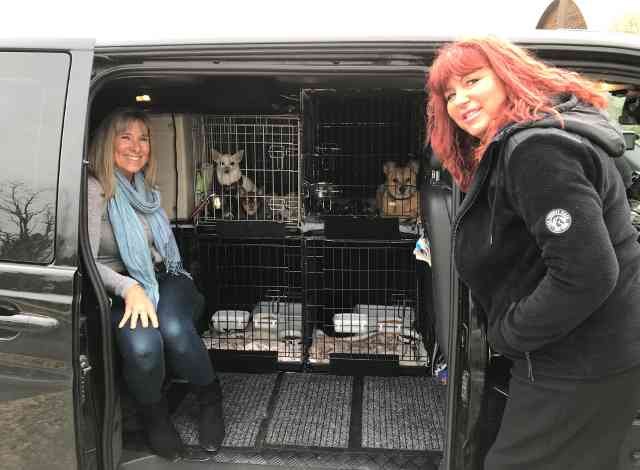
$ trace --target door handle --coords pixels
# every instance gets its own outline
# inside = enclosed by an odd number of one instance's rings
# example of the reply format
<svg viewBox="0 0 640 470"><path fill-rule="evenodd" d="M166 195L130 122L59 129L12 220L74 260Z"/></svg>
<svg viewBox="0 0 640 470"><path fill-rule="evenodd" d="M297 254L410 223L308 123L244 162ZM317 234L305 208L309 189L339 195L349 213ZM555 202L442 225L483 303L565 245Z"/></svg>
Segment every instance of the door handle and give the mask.
<svg viewBox="0 0 640 470"><path fill-rule="evenodd" d="M0 305L0 330L9 331L13 333L46 333L57 329L59 325L59 321L48 316L20 311L19 307L13 303L2 302ZM15 339L16 336L7 339Z"/></svg>
<svg viewBox="0 0 640 470"><path fill-rule="evenodd" d="M58 320L47 316L39 315L28 313L22 313L9 316L0 316L0 329L16 332L33 333L45 333L57 329L59 325Z"/></svg>

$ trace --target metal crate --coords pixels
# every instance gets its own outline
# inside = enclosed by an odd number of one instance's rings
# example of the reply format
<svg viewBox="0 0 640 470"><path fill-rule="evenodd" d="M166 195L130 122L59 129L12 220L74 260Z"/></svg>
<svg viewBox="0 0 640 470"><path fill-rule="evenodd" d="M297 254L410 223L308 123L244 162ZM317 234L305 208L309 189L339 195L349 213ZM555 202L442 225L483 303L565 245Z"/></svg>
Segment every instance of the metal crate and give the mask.
<svg viewBox="0 0 640 470"><path fill-rule="evenodd" d="M422 90L393 91L387 90L338 92L334 90L309 90L303 90L303 98L305 118L305 156L305 182L308 198L305 202L306 216L311 220L322 219L327 216L397 217L407 222L415 222L418 211L417 182L418 173L414 166L406 167L412 160L419 165L424 143L424 94ZM397 183L392 183L393 177L385 178L385 165L389 162L394 162L397 168L406 168ZM411 181L404 181L405 176L412 176ZM394 197L383 197L390 194Z"/></svg>
<svg viewBox="0 0 640 470"><path fill-rule="evenodd" d="M305 254L305 302L312 333L312 341L308 353L309 362L318 364L329 363L333 356L375 359L379 357L392 358L402 366L428 366L429 360L424 344L430 338L425 338L423 285L424 269L412 256L413 241L352 241L317 238L307 240Z"/></svg>
<svg viewBox="0 0 640 470"><path fill-rule="evenodd" d="M203 115L198 118L193 130L195 176L194 187L196 206L194 217L196 225L214 225L218 222L269 221L298 226L300 219L300 189L301 185L300 164L300 120L298 116L284 115L275 116L263 115Z"/></svg>
<svg viewBox="0 0 640 470"><path fill-rule="evenodd" d="M219 237L206 236L200 239L200 258L203 265L203 290L206 294L211 316L210 328L204 339L206 346L211 350L245 352L275 352L279 362L302 362L304 330L302 300L302 241L298 236L278 239L252 239L232 240Z"/></svg>

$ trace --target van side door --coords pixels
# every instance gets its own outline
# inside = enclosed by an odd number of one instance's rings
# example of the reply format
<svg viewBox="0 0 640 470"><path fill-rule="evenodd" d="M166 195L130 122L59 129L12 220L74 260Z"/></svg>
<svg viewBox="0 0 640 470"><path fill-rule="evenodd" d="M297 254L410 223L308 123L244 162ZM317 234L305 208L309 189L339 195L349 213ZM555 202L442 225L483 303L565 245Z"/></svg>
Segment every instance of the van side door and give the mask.
<svg viewBox="0 0 640 470"><path fill-rule="evenodd" d="M94 44L89 40L67 41L59 44L9 43L4 40L0 42L0 211L0 463L3 470L32 469L79 469L76 430L76 413L78 362L75 351L76 311L79 305L78 244L80 189L88 93Z"/></svg>
<svg viewBox="0 0 640 470"><path fill-rule="evenodd" d="M453 257L453 249L449 250L449 260L451 264L446 273L450 276L447 285L445 296L449 301L449 322L448 326L449 338L447 361L449 376L449 386L447 392L447 402L454 405L447 406L445 448L442 469L453 470L478 470L482 468L482 459L480 455L480 443L478 433L486 383L486 371L488 364L488 348L483 314L475 305L469 291L458 276ZM463 196L459 189L454 188L451 193L451 219L455 221L460 209ZM455 243L455 239L451 239L452 247ZM454 223L452 231L456 228Z"/></svg>

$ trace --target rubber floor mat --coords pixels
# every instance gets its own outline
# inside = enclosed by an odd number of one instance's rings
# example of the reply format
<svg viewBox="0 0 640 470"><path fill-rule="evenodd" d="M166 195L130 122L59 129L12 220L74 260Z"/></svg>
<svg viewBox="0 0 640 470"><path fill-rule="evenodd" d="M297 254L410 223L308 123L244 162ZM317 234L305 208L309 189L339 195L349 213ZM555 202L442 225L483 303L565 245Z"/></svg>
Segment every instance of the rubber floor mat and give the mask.
<svg viewBox="0 0 640 470"><path fill-rule="evenodd" d="M365 377L363 385L362 410L362 448L369 448L407 450L443 450L444 435L446 388L431 377L420 377L402 376L400 377Z"/></svg>
<svg viewBox="0 0 640 470"><path fill-rule="evenodd" d="M266 417L269 401L273 391L278 374L263 374L219 373L223 392L223 406L225 418L226 435L222 445L226 447L255 447L261 424ZM194 395L190 392L183 400L173 416L175 426L181 436L184 443L188 445L199 445L199 439L198 422L199 408Z"/></svg>
<svg viewBox="0 0 640 470"><path fill-rule="evenodd" d="M294 446L336 448L347 448L349 444L349 432L353 381L353 377L314 374L302 374L290 373L283 375L265 438L265 444L271 446Z"/></svg>
<svg viewBox="0 0 640 470"><path fill-rule="evenodd" d="M356 452L342 449L328 449L318 450L310 449L282 450L270 448L257 451L252 451L248 449L227 449L223 448L211 458L212 462L239 464L244 464L248 466L255 466L257 470L263 465L274 466L281 466L287 469L320 469L343 470L437 470L441 457L440 453L418 452L402 452L373 450Z"/></svg>

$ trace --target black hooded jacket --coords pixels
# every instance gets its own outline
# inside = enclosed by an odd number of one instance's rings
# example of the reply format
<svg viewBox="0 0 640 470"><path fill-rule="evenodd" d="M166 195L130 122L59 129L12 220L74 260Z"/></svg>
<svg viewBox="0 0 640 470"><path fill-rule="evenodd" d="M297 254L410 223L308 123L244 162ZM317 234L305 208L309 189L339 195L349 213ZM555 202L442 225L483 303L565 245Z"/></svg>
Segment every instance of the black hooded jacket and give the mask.
<svg viewBox="0 0 640 470"><path fill-rule="evenodd" d="M493 350L514 360L513 374L531 378L542 376L584 379L603 377L640 365L640 247L637 230L630 223L630 211L623 183L612 159L624 153L624 139L600 111L568 95L555 108L562 117L563 126L555 116L528 123L511 125L502 130L487 148L456 219L453 234L454 256L459 275L469 288L477 306L486 312L489 343Z"/></svg>

